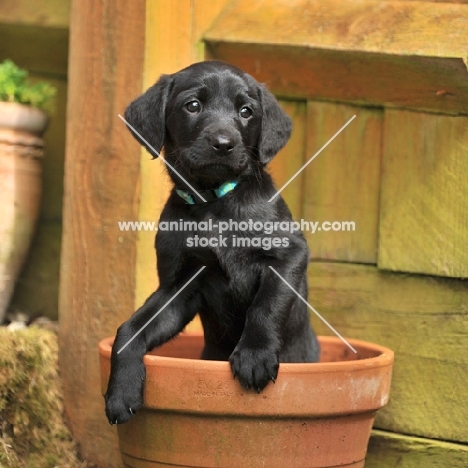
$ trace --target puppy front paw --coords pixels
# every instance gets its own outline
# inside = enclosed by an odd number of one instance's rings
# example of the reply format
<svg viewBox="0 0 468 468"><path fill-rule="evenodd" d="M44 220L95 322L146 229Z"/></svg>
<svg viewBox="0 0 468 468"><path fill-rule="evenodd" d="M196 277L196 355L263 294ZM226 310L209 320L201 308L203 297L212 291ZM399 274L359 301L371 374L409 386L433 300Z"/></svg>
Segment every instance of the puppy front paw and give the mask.
<svg viewBox="0 0 468 468"><path fill-rule="evenodd" d="M128 373L111 376L105 397L106 415L111 425L125 423L140 409L143 403L143 395L145 375L145 368L143 363L136 369L134 368Z"/></svg>
<svg viewBox="0 0 468 468"><path fill-rule="evenodd" d="M278 372L279 366L279 362L277 354L266 349L258 349L247 347L243 347L238 345L231 355L229 359L234 378L238 378L242 386L248 389L254 388L259 393L265 388L269 381L275 382Z"/></svg>

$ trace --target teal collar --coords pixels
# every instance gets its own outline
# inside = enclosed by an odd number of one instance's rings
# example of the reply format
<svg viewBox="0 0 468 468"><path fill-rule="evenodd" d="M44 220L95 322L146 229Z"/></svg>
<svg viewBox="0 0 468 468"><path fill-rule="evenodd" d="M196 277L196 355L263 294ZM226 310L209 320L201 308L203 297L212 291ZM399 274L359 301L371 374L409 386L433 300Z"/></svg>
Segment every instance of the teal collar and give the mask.
<svg viewBox="0 0 468 468"><path fill-rule="evenodd" d="M203 191L196 192L189 192L184 190L176 189L176 193L188 204L199 204L216 200L222 197L234 189L237 185L239 181L229 181L224 183L216 189L212 189ZM202 200L200 196L204 198Z"/></svg>

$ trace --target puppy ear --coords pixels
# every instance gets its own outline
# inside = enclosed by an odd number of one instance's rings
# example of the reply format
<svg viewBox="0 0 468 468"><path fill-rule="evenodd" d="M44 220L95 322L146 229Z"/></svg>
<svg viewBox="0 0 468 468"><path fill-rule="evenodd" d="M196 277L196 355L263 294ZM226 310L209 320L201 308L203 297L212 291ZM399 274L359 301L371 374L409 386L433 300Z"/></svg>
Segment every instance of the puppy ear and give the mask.
<svg viewBox="0 0 468 468"><path fill-rule="evenodd" d="M262 127L259 142L260 161L266 166L279 150L285 145L289 138L292 130L292 122L288 115L282 110L273 94L264 86L260 84L259 91L263 111L262 122Z"/></svg>
<svg viewBox="0 0 468 468"><path fill-rule="evenodd" d="M162 75L158 81L143 94L130 103L126 109L124 114L127 125L132 134L137 140L154 158L158 157L165 140L165 114L167 101L172 85L173 79L171 75Z"/></svg>

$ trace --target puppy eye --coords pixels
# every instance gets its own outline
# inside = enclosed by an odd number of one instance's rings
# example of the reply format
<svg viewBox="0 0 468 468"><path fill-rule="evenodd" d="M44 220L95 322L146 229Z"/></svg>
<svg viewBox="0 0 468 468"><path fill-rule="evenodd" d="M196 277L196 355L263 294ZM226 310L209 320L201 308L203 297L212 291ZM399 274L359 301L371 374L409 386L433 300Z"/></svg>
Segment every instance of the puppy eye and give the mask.
<svg viewBox="0 0 468 468"><path fill-rule="evenodd" d="M243 107L242 107L239 113L241 117L246 119L252 116L253 112L249 107L245 106Z"/></svg>
<svg viewBox="0 0 468 468"><path fill-rule="evenodd" d="M201 108L201 106L199 102L197 101L189 101L191 102L187 103L185 107L186 107L188 111L192 113L196 113L200 112Z"/></svg>

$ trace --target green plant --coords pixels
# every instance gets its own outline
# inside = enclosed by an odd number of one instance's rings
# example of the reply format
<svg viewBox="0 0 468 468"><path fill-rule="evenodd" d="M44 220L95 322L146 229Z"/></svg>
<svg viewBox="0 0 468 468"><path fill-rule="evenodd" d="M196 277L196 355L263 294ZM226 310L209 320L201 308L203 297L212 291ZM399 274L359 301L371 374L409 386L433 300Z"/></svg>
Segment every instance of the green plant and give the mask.
<svg viewBox="0 0 468 468"><path fill-rule="evenodd" d="M0 64L0 101L9 102L15 102L33 106L42 110L49 111L53 111L53 101L56 94L56 88L45 82L32 83L28 78L28 71L20 68L8 59Z"/></svg>

